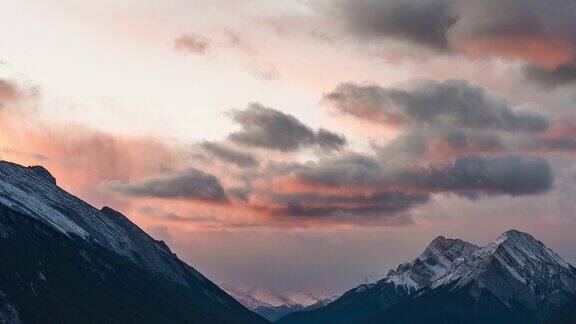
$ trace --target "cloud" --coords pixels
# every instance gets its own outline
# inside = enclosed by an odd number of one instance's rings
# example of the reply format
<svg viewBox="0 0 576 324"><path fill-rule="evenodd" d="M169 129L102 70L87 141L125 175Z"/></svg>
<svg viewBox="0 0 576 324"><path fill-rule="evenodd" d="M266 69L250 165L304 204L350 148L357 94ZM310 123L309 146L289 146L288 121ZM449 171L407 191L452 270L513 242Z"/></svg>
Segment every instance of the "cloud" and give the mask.
<svg viewBox="0 0 576 324"><path fill-rule="evenodd" d="M33 101L38 98L39 94L38 88L34 87L29 87L21 86L17 83L11 80L4 79L0 78L0 110L2 110L14 106L20 105L24 103L28 103L27 107L28 106L34 106L35 102Z"/></svg>
<svg viewBox="0 0 576 324"><path fill-rule="evenodd" d="M189 168L181 171L171 173L166 176L130 183L113 182L108 185L110 189L126 196L133 197L148 197L170 199L186 199L219 203L226 202L227 199L225 191L218 178L211 174L193 168Z"/></svg>
<svg viewBox="0 0 576 324"><path fill-rule="evenodd" d="M344 187L356 188L364 192L377 191L433 193L440 192L476 192L490 195L495 194L517 195L539 193L549 189L553 181L552 172L546 160L534 157L514 156L509 156L490 158L478 156L458 157L453 162L409 167L382 164L373 158L358 155L344 158L323 160L316 164L307 164L292 172L295 180L307 185L331 188Z"/></svg>
<svg viewBox="0 0 576 324"><path fill-rule="evenodd" d="M243 152L231 149L220 144L213 142L207 142L207 141L200 144L200 147L207 152L214 158L218 159L224 162L233 164L243 168L248 167L254 167L258 165L258 162L254 156L248 153Z"/></svg>
<svg viewBox="0 0 576 324"><path fill-rule="evenodd" d="M282 202L283 206L272 211L277 215L288 216L313 218L318 217L346 217L351 218L367 216L378 217L390 217L398 216L399 213L407 211L430 200L430 195L427 194L393 193L384 192L367 195L359 195L355 196L339 195L303 194L293 195L276 195L271 198L276 203Z"/></svg>
<svg viewBox="0 0 576 324"><path fill-rule="evenodd" d="M515 196L545 192L551 188L554 178L548 162L542 158L518 156L509 156L493 158L486 158L478 156L457 158L452 166L445 168L435 168L428 170L401 174L399 178L400 182L406 182L416 188L432 191L461 193L474 195L481 194L493 195L498 194L503 194Z"/></svg>
<svg viewBox="0 0 576 324"><path fill-rule="evenodd" d="M240 130L230 135L230 142L202 142L192 147L213 158L242 168L210 169L213 174L190 167L189 154L158 140L117 136L89 129L80 125L61 125L51 127L28 120L23 125L18 117L6 124L8 113L3 114L0 134L7 144L9 154L30 160L23 152L36 152L44 158L48 168L66 176L60 183L91 188L91 194L102 188L110 189L102 192L128 208L141 205L144 200L157 208L170 199L170 210L155 213L157 219L147 218L151 222L165 221L216 227L234 224L257 224L261 225L335 223L402 225L410 223L411 212L440 195L457 195L466 199L499 195L521 196L543 193L551 188L554 178L547 161L540 158L525 156L527 152L573 150L576 131L571 124L559 126L538 115L525 113L465 82L456 80L445 82L423 82L408 90L375 86L367 91L362 86L352 85L350 93L342 91L330 99L346 108L352 93L353 101L368 102L375 107L372 111L354 110L360 117L370 115L388 123L392 114L403 133L390 144L369 154L355 154L344 150L346 138L324 129L314 129L288 114L253 103L246 109L233 111L230 115L240 126ZM289 156L284 162L275 162L235 148L231 143L285 152L293 152L307 148L338 151L317 160L297 162ZM188 215L188 211L199 208L211 208L205 215ZM233 187L225 191L222 181ZM403 162L391 157L406 156ZM226 216L233 207L234 217ZM488 156L492 151L498 152L496 157ZM139 216L151 216L142 210Z"/></svg>
<svg viewBox="0 0 576 324"><path fill-rule="evenodd" d="M265 173L258 176L260 186L256 185L249 191L247 202L254 209L268 213L271 217L288 218L305 221L311 219L342 222L352 222L359 221L359 217L380 218L384 220L402 219L413 209L430 201L435 195L442 194L455 195L468 199L501 195L517 196L538 194L548 191L554 182L554 176L547 161L536 157L509 155L497 157L469 156L456 158L437 163L402 165L391 164L380 160L375 156L355 154L346 154L341 156L302 164L289 164L270 169ZM262 181L269 181L269 185L262 185Z"/></svg>
<svg viewBox="0 0 576 324"><path fill-rule="evenodd" d="M211 39L199 34L191 33L182 35L174 40L174 47L178 50L194 54L205 54L210 48L212 41Z"/></svg>
<svg viewBox="0 0 576 324"><path fill-rule="evenodd" d="M251 103L247 109L243 110L234 110L231 114L233 120L242 126L242 131L231 133L228 138L233 142L250 147L257 147L285 152L296 151L303 148L315 145L323 149L330 150L339 149L344 146L346 142L344 137L323 129L316 132L293 116L271 108L268 108L256 103Z"/></svg>
<svg viewBox="0 0 576 324"><path fill-rule="evenodd" d="M19 95L19 91L15 84L7 80L0 79L0 108L3 108L7 102L11 102L18 99Z"/></svg>
<svg viewBox="0 0 576 324"><path fill-rule="evenodd" d="M228 30L225 34L225 40L221 46L235 50L239 57L243 60L244 64L258 79L267 80L275 80L280 78L280 73L275 65L268 61L262 60L259 53L254 46L249 43L243 35L232 30Z"/></svg>
<svg viewBox="0 0 576 324"><path fill-rule="evenodd" d="M463 80L450 80L445 82L429 81L423 82L408 90L396 88L386 88L375 85L359 85L351 83L342 83L333 91L323 96L323 102L339 112L368 120L372 120L392 125L415 124L434 126L455 126L476 129L488 129L510 131L542 132L548 128L548 121L546 117L538 114L520 111L504 100L487 93L484 89Z"/></svg>
<svg viewBox="0 0 576 324"><path fill-rule="evenodd" d="M509 0L501 1L496 0L480 1L472 1L460 0L450 2L450 8L458 15L458 20L448 32L453 47L470 54L489 54L503 57L520 58L544 66L555 66L572 60L576 51L576 19L576 13L574 3L569 0L539 1Z"/></svg>
<svg viewBox="0 0 576 324"><path fill-rule="evenodd" d="M184 34L174 39L174 48L179 51L197 55L203 55L207 53L211 50L217 51L226 50L232 51L239 57L246 69L250 71L256 78L263 80L275 80L280 78L280 73L275 65L268 61L261 59L259 52L240 34L231 30L226 30L223 36L215 36L211 38L195 33Z"/></svg>
<svg viewBox="0 0 576 324"><path fill-rule="evenodd" d="M548 88L552 88L560 86L576 84L576 65L572 63L566 63L551 69L544 68L537 65L530 64L525 66L523 69L524 74L528 79L533 81Z"/></svg>
<svg viewBox="0 0 576 324"><path fill-rule="evenodd" d="M321 128L316 134L316 138L315 139L318 146L323 149L328 150L338 150L342 148L342 147L346 145L346 138L342 135L336 134L329 131Z"/></svg>
<svg viewBox="0 0 576 324"><path fill-rule="evenodd" d="M331 7L330 13L336 13L333 18L343 21L348 32L358 39L374 41L392 39L404 41L431 48L471 55L492 55L501 57L522 59L542 66L553 67L571 61L576 53L576 11L573 1L567 0L539 1L511 0L492 0L482 1L460 0L342 0L329 3Z"/></svg>
<svg viewBox="0 0 576 324"><path fill-rule="evenodd" d="M448 48L447 31L456 21L447 10L447 1L441 0L422 1L418 0L393 0L387 1L365 0L357 0L355 1L340 1L338 11L350 29L357 37L367 39L384 39L388 38L406 40L436 49L444 50Z"/></svg>

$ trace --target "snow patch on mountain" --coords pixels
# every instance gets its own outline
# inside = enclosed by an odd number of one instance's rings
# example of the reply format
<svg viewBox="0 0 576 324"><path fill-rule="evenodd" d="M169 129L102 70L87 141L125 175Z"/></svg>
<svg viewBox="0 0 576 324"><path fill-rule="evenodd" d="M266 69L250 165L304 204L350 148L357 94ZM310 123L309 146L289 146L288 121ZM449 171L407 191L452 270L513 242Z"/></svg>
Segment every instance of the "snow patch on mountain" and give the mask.
<svg viewBox="0 0 576 324"><path fill-rule="evenodd" d="M471 281L476 279L490 267L494 262L498 262L511 276L520 282L534 287L538 282L548 278L552 280L554 276L567 275L569 283L566 288L572 293L576 292L576 277L571 266L555 253L541 242L535 239L531 235L515 230L509 230L484 247L471 254L466 258L458 260L454 263L454 270L432 284L432 289L449 283L457 282L457 287L463 287Z"/></svg>
<svg viewBox="0 0 576 324"><path fill-rule="evenodd" d="M275 307L270 304L263 301L257 299L246 292L244 292L230 285L226 284L220 284L220 287L226 291L230 295L250 310L254 310L261 307L268 308Z"/></svg>
<svg viewBox="0 0 576 324"><path fill-rule="evenodd" d="M228 296L197 271L177 258L167 246L161 242L155 240L122 214L106 207L99 210L57 186L55 179L47 170L40 166L27 167L5 161L0 161L0 204L40 221L57 230L71 237L82 239L123 256L147 271L153 272L173 282L187 286L199 287L207 296L228 306L235 301Z"/></svg>
<svg viewBox="0 0 576 324"><path fill-rule="evenodd" d="M292 300L288 297L279 293L259 287L255 287L246 292L246 293L256 299L264 302L275 307L282 306L282 305L291 306L297 305L299 304Z"/></svg>
<svg viewBox="0 0 576 324"><path fill-rule="evenodd" d="M451 271L453 263L464 258L468 255L479 249L476 245L464 241L459 239L452 239L439 236L430 243L423 253L411 262L399 265L395 270L391 270L387 277L380 281L380 283L386 282L391 283L408 291L414 291L430 285L434 281L442 277ZM370 289L371 285L363 285L363 289Z"/></svg>

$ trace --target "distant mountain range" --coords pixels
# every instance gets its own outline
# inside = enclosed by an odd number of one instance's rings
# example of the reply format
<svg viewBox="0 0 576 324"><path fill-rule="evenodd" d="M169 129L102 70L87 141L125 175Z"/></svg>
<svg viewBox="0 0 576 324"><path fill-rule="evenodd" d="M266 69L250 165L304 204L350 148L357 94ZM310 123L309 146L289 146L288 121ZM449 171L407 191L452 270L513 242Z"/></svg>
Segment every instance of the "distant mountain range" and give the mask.
<svg viewBox="0 0 576 324"><path fill-rule="evenodd" d="M337 297L329 297L307 293L296 292L280 293L269 290L259 287L254 287L246 291L243 291L227 284L221 285L221 287L233 297L249 309L267 319L271 321L275 321L284 316L299 311L303 311L315 309L327 305Z"/></svg>
<svg viewBox="0 0 576 324"><path fill-rule="evenodd" d="M576 323L576 302L572 301L576 295L576 270L545 245L528 234L511 229L483 248L458 239L448 239L441 236L433 240L423 253L411 262L400 265L383 279L375 283L362 285L351 290L330 304L314 310L294 313L280 319L278 323L384 323L397 324L426 323L498 323L525 324L546 322L551 323Z"/></svg>
<svg viewBox="0 0 576 324"><path fill-rule="evenodd" d="M259 323L266 323L265 319L251 312L197 271L182 261L161 241L156 241L120 213L106 207L99 210L61 189L48 171L41 167L25 167L0 160L0 261L0 323Z"/></svg>

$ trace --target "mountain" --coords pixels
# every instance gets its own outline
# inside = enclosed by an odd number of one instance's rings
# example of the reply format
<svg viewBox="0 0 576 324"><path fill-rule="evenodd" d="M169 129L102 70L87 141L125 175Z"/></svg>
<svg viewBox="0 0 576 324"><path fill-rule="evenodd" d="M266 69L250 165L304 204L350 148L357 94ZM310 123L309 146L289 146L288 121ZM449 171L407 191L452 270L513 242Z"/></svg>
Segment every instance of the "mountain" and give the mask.
<svg viewBox="0 0 576 324"><path fill-rule="evenodd" d="M288 297L282 294L266 289L259 287L255 287L246 292L247 294L261 301L263 301L270 305L275 306L281 306L283 305L290 306L300 305Z"/></svg>
<svg viewBox="0 0 576 324"><path fill-rule="evenodd" d="M251 312L197 271L179 259L164 242L154 240L122 214L107 207L97 209L58 187L54 178L47 170L39 166L27 167L0 160L0 282L0 322L118 323L132 322L143 323L265 323L264 319Z"/></svg>
<svg viewBox="0 0 576 324"><path fill-rule="evenodd" d="M344 323L355 322L367 319L398 303L420 289L429 285L435 280L446 274L451 268L453 261L477 250L477 246L458 239L447 239L441 236L432 241L420 256L408 263L399 265L395 270L391 270L385 278L375 283L361 285L354 289L349 291L333 302L323 307L305 312L295 313L281 319L280 323Z"/></svg>
<svg viewBox="0 0 576 324"><path fill-rule="evenodd" d="M279 323L375 323L379 322L394 323L539 323L545 318L559 312L576 294L576 270L543 244L527 234L512 229L484 247L480 248L467 242L437 237L418 258L391 271L387 277L374 284L360 286L348 292L331 304L313 311L291 314L281 319Z"/></svg>
<svg viewBox="0 0 576 324"><path fill-rule="evenodd" d="M542 324L576 324L576 298L569 303L559 311L546 319Z"/></svg>
<svg viewBox="0 0 576 324"><path fill-rule="evenodd" d="M267 319L271 321L275 321L284 316L294 312L317 308L327 304L330 299L317 296L309 293L291 292L284 294L272 291L259 287L255 287L247 291L242 291L230 285L225 284L220 286L233 297L249 309Z"/></svg>

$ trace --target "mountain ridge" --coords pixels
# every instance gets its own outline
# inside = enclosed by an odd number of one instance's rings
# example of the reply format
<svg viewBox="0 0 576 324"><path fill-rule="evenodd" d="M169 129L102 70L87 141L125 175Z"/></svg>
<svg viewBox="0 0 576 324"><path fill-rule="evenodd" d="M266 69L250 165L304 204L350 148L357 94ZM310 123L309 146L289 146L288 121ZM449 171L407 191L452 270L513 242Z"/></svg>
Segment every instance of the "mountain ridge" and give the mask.
<svg viewBox="0 0 576 324"><path fill-rule="evenodd" d="M117 322L207 322L264 323L264 319L253 313L193 268L178 258L165 243L155 240L122 214L108 207L97 209L57 186L56 179L45 169L39 166L27 167L0 160L0 257L5 261L0 268L0 317L36 322L43 318L55 322Z"/></svg>
<svg viewBox="0 0 576 324"><path fill-rule="evenodd" d="M294 312L314 309L322 306L334 300L334 298L322 298L309 293L308 294L295 292L287 293L279 293L258 287L254 287L246 291L242 291L228 284L221 284L220 286L233 297L249 309L258 314L271 321L275 321L284 316Z"/></svg>
<svg viewBox="0 0 576 324"><path fill-rule="evenodd" d="M291 314L281 319L279 323L351 323L378 322L385 319L387 323L421 323L424 319L421 314L427 314L429 323L441 323L452 315L451 323L530 323L537 323L558 311L576 295L576 270L542 243L526 233L510 229L482 248L459 239L447 239L442 236L435 238L417 258L390 271L386 277L376 283L361 285L347 292L340 298L328 305L310 312ZM477 309L484 309L493 315L483 315ZM461 309L455 309L454 305L460 305ZM448 299L452 305L447 304Z"/></svg>

